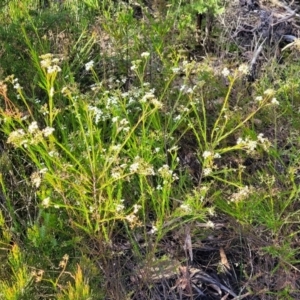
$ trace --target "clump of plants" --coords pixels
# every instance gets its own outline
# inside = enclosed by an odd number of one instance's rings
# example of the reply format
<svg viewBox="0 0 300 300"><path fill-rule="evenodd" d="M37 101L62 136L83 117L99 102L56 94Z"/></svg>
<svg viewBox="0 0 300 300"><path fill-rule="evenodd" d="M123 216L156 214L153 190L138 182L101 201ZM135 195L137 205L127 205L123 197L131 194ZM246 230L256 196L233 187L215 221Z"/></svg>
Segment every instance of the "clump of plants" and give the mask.
<svg viewBox="0 0 300 300"><path fill-rule="evenodd" d="M190 297L213 280L211 275L202 277L199 243L211 243L220 227L232 232L231 245L234 250L255 233L263 241L263 232L268 241L261 242L260 255L274 258L274 274L282 265L288 274L289 267L297 268L297 251L293 245L297 241L298 195L298 159L296 153L298 140L292 133L279 144L281 127L288 118L295 115L298 103L289 82L273 89L267 77L247 90L248 64L239 62L236 67L212 63L209 59L191 60L181 43L196 29L196 13L217 15L223 11L219 2L163 5L150 7L139 3L140 15L135 17L135 8L127 4L112 5L111 1L86 1L76 8L77 1L67 1L60 6L56 3L44 11L33 6L26 21L10 6L11 22L4 33L18 32L18 39L26 50L20 53L20 60L8 68L2 64L0 123L3 151L0 162L2 192L0 198L3 209L0 215L1 243L0 295L6 299L30 299L41 296L62 299L92 299L115 298L150 299L183 293ZM236 271L235 288L220 280L219 296L245 297L274 292L255 288L252 284L260 276L257 268L254 275L241 252L239 261L226 256L225 251L237 254L220 242L209 249L217 249L221 257L218 267L218 275ZM57 20L65 9L74 22L67 30L63 19L51 26L49 19ZM159 283L163 286L168 279L172 286L164 296L159 291ZM276 292L293 294L295 287L292 283ZM16 56L4 41L7 51L6 55L12 63ZM186 11L195 11L195 19L184 18ZM294 133L296 121L290 121L288 125ZM274 130L265 130L274 121ZM242 283L248 278L249 284Z"/></svg>

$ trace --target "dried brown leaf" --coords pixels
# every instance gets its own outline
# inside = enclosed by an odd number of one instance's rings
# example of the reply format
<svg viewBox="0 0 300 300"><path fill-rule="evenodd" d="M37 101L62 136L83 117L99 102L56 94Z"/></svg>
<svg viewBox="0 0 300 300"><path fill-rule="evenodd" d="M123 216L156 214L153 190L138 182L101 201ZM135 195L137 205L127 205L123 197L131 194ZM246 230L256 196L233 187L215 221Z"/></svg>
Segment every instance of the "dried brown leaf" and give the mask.
<svg viewBox="0 0 300 300"><path fill-rule="evenodd" d="M221 264L227 268L227 270L230 270L230 265L227 259L227 257L223 248L222 246L219 251L220 251Z"/></svg>

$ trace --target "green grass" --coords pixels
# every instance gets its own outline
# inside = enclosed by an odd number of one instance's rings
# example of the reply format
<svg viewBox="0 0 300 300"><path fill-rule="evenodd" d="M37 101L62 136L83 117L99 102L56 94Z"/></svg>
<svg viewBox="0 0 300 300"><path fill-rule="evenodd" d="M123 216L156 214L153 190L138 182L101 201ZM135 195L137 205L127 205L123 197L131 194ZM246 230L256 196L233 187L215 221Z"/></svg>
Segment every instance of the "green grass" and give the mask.
<svg viewBox="0 0 300 300"><path fill-rule="evenodd" d="M47 8L40 8L37 1L29 0L21 2L13 0L1 7L1 20L0 89L1 102L0 111L1 146L0 167L2 193L0 197L0 299L164 299L157 286L156 265L164 267L160 284L169 290L168 299L180 299L174 294L188 291L188 283L183 282L186 267L214 269L219 275L224 273L226 261L235 278L235 294L264 299L297 299L297 285L292 277L299 277L299 252L297 248L300 208L299 203L299 101L297 92L300 83L296 76L300 66L287 63L284 68L274 61L253 85L247 81L248 66L240 61L216 62L213 54L205 54L206 46L200 49L196 28L196 14L203 12L217 16L226 8L213 0L205 4L157 1L150 8L143 4L132 6L111 1L55 1ZM258 281L268 271L273 281L283 276L287 278L284 284L273 287L271 278L263 288ZM200 59L190 60L187 47L199 51ZM221 24L215 23L217 38L223 39ZM198 254L211 243L209 254ZM286 57L286 61L293 60L295 49ZM169 280L168 269L173 277L173 283L165 283ZM222 240L214 244L216 236Z"/></svg>

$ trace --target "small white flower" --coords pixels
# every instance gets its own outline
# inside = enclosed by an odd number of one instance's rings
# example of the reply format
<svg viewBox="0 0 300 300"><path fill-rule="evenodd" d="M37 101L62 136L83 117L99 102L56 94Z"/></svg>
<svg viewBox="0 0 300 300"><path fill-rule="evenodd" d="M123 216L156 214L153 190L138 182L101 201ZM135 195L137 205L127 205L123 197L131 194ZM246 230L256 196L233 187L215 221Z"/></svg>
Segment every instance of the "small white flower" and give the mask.
<svg viewBox="0 0 300 300"><path fill-rule="evenodd" d="M245 75L249 74L249 66L245 64L241 64L238 69L238 71Z"/></svg>
<svg viewBox="0 0 300 300"><path fill-rule="evenodd" d="M212 169L210 168L205 168L204 170L203 168L203 173L204 177L205 177L212 173Z"/></svg>
<svg viewBox="0 0 300 300"><path fill-rule="evenodd" d="M132 65L130 69L132 70L136 70L140 64L141 64L142 60L134 60L136 61L132 61Z"/></svg>
<svg viewBox="0 0 300 300"><path fill-rule="evenodd" d="M125 207L123 203L122 202L124 201L121 201L121 203L116 205L116 211L119 213L123 211L124 211Z"/></svg>
<svg viewBox="0 0 300 300"><path fill-rule="evenodd" d="M95 120L95 123L98 124L100 120L103 116L103 111L100 109L94 106L88 106L88 110L92 112L93 112Z"/></svg>
<svg viewBox="0 0 300 300"><path fill-rule="evenodd" d="M237 140L237 145L243 144L244 142L244 141L240 136Z"/></svg>
<svg viewBox="0 0 300 300"><path fill-rule="evenodd" d="M154 98L150 100L152 101L151 102L156 108L161 109L163 106L162 102L161 102L155 98Z"/></svg>
<svg viewBox="0 0 300 300"><path fill-rule="evenodd" d="M49 59L43 59L45 60L41 60L40 63L42 68L49 68L47 67L51 66L51 60Z"/></svg>
<svg viewBox="0 0 300 300"><path fill-rule="evenodd" d="M212 155L213 155L211 151L204 151L202 155L204 159L206 159L210 157L212 157Z"/></svg>
<svg viewBox="0 0 300 300"><path fill-rule="evenodd" d="M221 156L219 153L215 153L214 156L214 158L218 159L222 157Z"/></svg>
<svg viewBox="0 0 300 300"><path fill-rule="evenodd" d="M68 94L66 93L70 90L66 87L63 87L61 91L62 94Z"/></svg>
<svg viewBox="0 0 300 300"><path fill-rule="evenodd" d="M89 62L85 64L85 70L88 71L92 69L94 65L94 61L93 60L89 61Z"/></svg>
<svg viewBox="0 0 300 300"><path fill-rule="evenodd" d="M257 96L255 99L255 101L260 102L264 99L263 98L262 96Z"/></svg>
<svg viewBox="0 0 300 300"><path fill-rule="evenodd" d="M121 120L120 123L121 126L125 126L129 124L129 121L128 120L124 118L124 119Z"/></svg>
<svg viewBox="0 0 300 300"><path fill-rule="evenodd" d="M177 174L175 173L172 174L172 178L175 182L175 180L179 180L179 178Z"/></svg>
<svg viewBox="0 0 300 300"><path fill-rule="evenodd" d="M186 85L182 85L179 90L182 91L184 91L186 87Z"/></svg>
<svg viewBox="0 0 300 300"><path fill-rule="evenodd" d="M129 166L130 172L134 173L138 171L139 167L139 163L137 162L133 163L130 167Z"/></svg>
<svg viewBox="0 0 300 300"><path fill-rule="evenodd" d="M247 145L246 145L249 151L252 152L256 149L257 145L257 141L252 140L248 140L247 143Z"/></svg>
<svg viewBox="0 0 300 300"><path fill-rule="evenodd" d="M174 74L178 74L180 70L180 68L176 67L175 67L171 68L171 69Z"/></svg>
<svg viewBox="0 0 300 300"><path fill-rule="evenodd" d="M272 97L271 104L273 104L274 106L278 106L279 105L279 101L274 97L273 99Z"/></svg>
<svg viewBox="0 0 300 300"><path fill-rule="evenodd" d="M268 90L264 91L264 94L268 96L273 96L275 93L276 92L272 89L266 89Z"/></svg>
<svg viewBox="0 0 300 300"><path fill-rule="evenodd" d="M155 98L155 95L151 92L147 92L142 98L140 101L142 103L148 102L147 101L147 100Z"/></svg>
<svg viewBox="0 0 300 300"><path fill-rule="evenodd" d="M263 137L264 135L265 134L261 133L257 136L257 138L259 142L264 143L267 139Z"/></svg>
<svg viewBox="0 0 300 300"><path fill-rule="evenodd" d="M152 225L152 229L150 230L150 234L153 234L157 232L158 230L158 228L154 225Z"/></svg>
<svg viewBox="0 0 300 300"><path fill-rule="evenodd" d="M224 77L228 77L230 74L230 72L228 68L226 67L221 71L223 72L221 72Z"/></svg>
<svg viewBox="0 0 300 300"><path fill-rule="evenodd" d="M23 88L21 86L18 82L14 85L14 89L18 90Z"/></svg>
<svg viewBox="0 0 300 300"><path fill-rule="evenodd" d="M134 71L135 69L136 71L137 67L136 65L132 65L130 68L130 70Z"/></svg>
<svg viewBox="0 0 300 300"><path fill-rule="evenodd" d="M207 227L212 228L216 227L215 226L215 224L211 221L209 221L206 223Z"/></svg>
<svg viewBox="0 0 300 300"><path fill-rule="evenodd" d="M54 151L50 151L49 153L48 151L48 155L51 157L58 157L59 156L58 152Z"/></svg>
<svg viewBox="0 0 300 300"><path fill-rule="evenodd" d="M112 118L112 122L115 123L118 121L119 117L120 116L117 116Z"/></svg>
<svg viewBox="0 0 300 300"><path fill-rule="evenodd" d="M112 151L119 151L121 149L121 145L119 144L115 145L112 145L111 148Z"/></svg>
<svg viewBox="0 0 300 300"><path fill-rule="evenodd" d="M40 185L42 180L40 174L38 172L34 172L31 176L31 181L33 185L37 188L39 188Z"/></svg>
<svg viewBox="0 0 300 300"><path fill-rule="evenodd" d="M148 52L143 52L142 54L141 52L141 57L146 58L150 56L150 53Z"/></svg>
<svg viewBox="0 0 300 300"><path fill-rule="evenodd" d="M28 128L28 132L32 134L37 131L39 130L39 129L38 125L36 121L35 121L31 123Z"/></svg>
<svg viewBox="0 0 300 300"><path fill-rule="evenodd" d="M49 66L47 69L47 73L50 74L61 72L61 68L59 66L55 65L53 66Z"/></svg>
<svg viewBox="0 0 300 300"><path fill-rule="evenodd" d="M192 212L192 210L189 204L184 204L180 205L180 207L184 212L188 213Z"/></svg>
<svg viewBox="0 0 300 300"><path fill-rule="evenodd" d="M142 206L137 204L134 204L133 206L133 210L134 208L133 214L135 214L140 210L138 209L142 208Z"/></svg>
<svg viewBox="0 0 300 300"><path fill-rule="evenodd" d="M194 91L191 87L187 89L186 93L188 94L192 94Z"/></svg>
<svg viewBox="0 0 300 300"><path fill-rule="evenodd" d="M230 199L231 202L236 202L247 199L252 192L253 190L253 188L248 186L246 186L239 188L239 190L235 193L233 193Z"/></svg>
<svg viewBox="0 0 300 300"><path fill-rule="evenodd" d="M39 56L39 58L44 59L52 59L53 55L52 53L45 53L47 54L43 54Z"/></svg>
<svg viewBox="0 0 300 300"><path fill-rule="evenodd" d="M128 215L125 217L126 219L129 223L133 223L136 219L136 216L133 214L129 214L131 215Z"/></svg>
<svg viewBox="0 0 300 300"><path fill-rule="evenodd" d="M7 138L7 143L11 143L15 145L16 146L18 146L26 144L28 142L24 135L26 135L24 130L23 129L19 129L15 131L12 131L9 135L8 140Z"/></svg>
<svg viewBox="0 0 300 300"><path fill-rule="evenodd" d="M111 174L111 177L114 179L119 179L121 177L121 173L117 171L113 171Z"/></svg>
<svg viewBox="0 0 300 300"><path fill-rule="evenodd" d="M142 173L144 175L153 175L151 176L155 175L155 172L152 166L149 166L145 168Z"/></svg>
<svg viewBox="0 0 300 300"><path fill-rule="evenodd" d="M178 115L172 119L174 120L172 121L176 122L180 120L181 119L181 115L180 114Z"/></svg>
<svg viewBox="0 0 300 300"><path fill-rule="evenodd" d="M55 64L59 63L59 59L57 58L53 58L52 61L53 64Z"/></svg>
<svg viewBox="0 0 300 300"><path fill-rule="evenodd" d="M180 148L176 145L175 145L166 151L170 152L169 153L178 151L179 149Z"/></svg>
<svg viewBox="0 0 300 300"><path fill-rule="evenodd" d="M43 199L42 203L41 203L43 207L48 208L50 204L50 198L48 197L44 199Z"/></svg>
<svg viewBox="0 0 300 300"><path fill-rule="evenodd" d="M44 136L47 137L51 135L55 130L55 129L51 127L47 127L42 130Z"/></svg>
<svg viewBox="0 0 300 300"><path fill-rule="evenodd" d="M48 168L44 168L40 170L39 173L41 174L45 174L48 170Z"/></svg>
<svg viewBox="0 0 300 300"><path fill-rule="evenodd" d="M209 207L207 210L209 215L214 216L215 214L215 212L214 207Z"/></svg>

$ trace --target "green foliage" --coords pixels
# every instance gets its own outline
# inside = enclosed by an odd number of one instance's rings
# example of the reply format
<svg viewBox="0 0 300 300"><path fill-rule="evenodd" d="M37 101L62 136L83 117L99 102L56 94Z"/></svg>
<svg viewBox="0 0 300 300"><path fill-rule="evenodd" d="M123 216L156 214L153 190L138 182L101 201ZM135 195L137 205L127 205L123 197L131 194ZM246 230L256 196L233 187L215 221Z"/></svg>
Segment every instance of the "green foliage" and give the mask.
<svg viewBox="0 0 300 300"><path fill-rule="evenodd" d="M1 295L0 293L1 298L11 300L30 299L32 294L31 293L33 282L33 278L30 271L26 265L23 254L21 252L20 248L15 244L11 249L8 258L8 263L10 268L11 274L11 278L7 280L0 280Z"/></svg>
<svg viewBox="0 0 300 300"><path fill-rule="evenodd" d="M84 300L92 299L89 285L84 280L82 270L78 264L76 273L74 275L74 285L72 285L69 281L67 288L62 292L64 293L58 294L58 295L57 299L62 300L77 300L86 299Z"/></svg>
<svg viewBox="0 0 300 300"><path fill-rule="evenodd" d="M224 6L222 5L220 0L207 0L209 1L201 0L194 0L193 2L192 0L191 6L197 13L201 14L209 12L215 15L215 14L219 14L223 12L224 12Z"/></svg>

